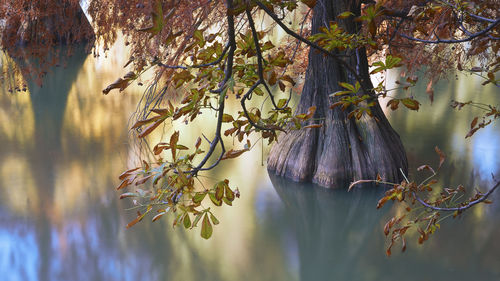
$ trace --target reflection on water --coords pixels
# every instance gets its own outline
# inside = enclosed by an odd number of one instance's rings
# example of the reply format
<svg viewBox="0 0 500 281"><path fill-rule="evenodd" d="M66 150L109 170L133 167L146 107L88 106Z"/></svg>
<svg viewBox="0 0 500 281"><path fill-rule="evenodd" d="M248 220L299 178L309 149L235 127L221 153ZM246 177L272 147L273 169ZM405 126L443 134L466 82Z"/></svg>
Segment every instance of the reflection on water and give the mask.
<svg viewBox="0 0 500 281"><path fill-rule="evenodd" d="M261 158L260 151L245 154L243 158L225 163L209 176L214 177L226 176L242 191L242 198L236 201L233 207L216 210L222 224L216 227L213 238L208 241L200 239L197 231L172 230L171 219L149 224L148 220L127 231L124 226L135 214L124 210L131 203L119 201L113 188L118 183L116 177L135 157L133 147L128 144L127 122L143 89L136 87L123 94L115 92L103 97L100 90L121 75L117 72L125 63L118 55L109 54L116 60L93 58L80 53L69 59L67 68L54 68L46 78L41 88L33 84L28 85L29 92L10 93L2 86L0 92L0 273L2 280L384 280L500 280L500 247L494 238L500 236L500 208L498 203L478 207L458 220L446 222L436 236L420 248L411 241L408 252L387 259L384 254L384 238L381 230L385 221L397 211L387 207L380 211L374 210L380 190L348 192L342 191L329 191L268 176L265 167L260 166ZM441 176L449 184L467 183L472 186L486 186L490 181L490 172L499 175L499 152L500 131L498 126L491 126L478 132L471 140L464 140L470 121L478 113L473 111L454 112L448 105L450 96L463 101L470 99L493 103L498 101L498 90L492 87L477 87L473 77L458 85L453 81L440 83L435 90L437 97L432 107L425 103L419 113L400 111L387 113L405 143L412 167L437 161L432 148L437 145L447 153L449 159ZM191 128L180 125L176 128L186 140L196 137L201 127L200 123ZM424 83L413 90L415 95L426 92Z"/></svg>

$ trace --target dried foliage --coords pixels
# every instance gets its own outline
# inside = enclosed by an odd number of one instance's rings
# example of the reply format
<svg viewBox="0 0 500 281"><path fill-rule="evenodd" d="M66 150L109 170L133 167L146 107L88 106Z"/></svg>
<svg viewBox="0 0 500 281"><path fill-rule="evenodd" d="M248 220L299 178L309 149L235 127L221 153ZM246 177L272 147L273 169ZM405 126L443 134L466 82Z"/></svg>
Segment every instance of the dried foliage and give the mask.
<svg viewBox="0 0 500 281"><path fill-rule="evenodd" d="M496 180L492 174L494 185L487 192L482 192L476 189L475 193L467 198L468 194L466 188L461 185L455 188L444 188L437 186L438 181L434 179L444 162L446 157L442 151L437 147L434 148L439 157L439 164L437 169L433 169L430 165L423 165L417 168L417 172L426 172L432 174L421 182L417 183L406 178L400 183L393 183L385 182L379 177L375 180L362 180L354 182L350 185L349 190L361 183L372 182L378 184L392 186L386 191L384 196L378 202L376 208L381 208L388 202L392 201L397 202L404 207L404 212L389 219L385 225L383 231L389 242L385 253L389 256L392 254L391 250L395 243L401 243L401 249L404 253L407 247L406 236L409 232L416 230L418 233L418 243L422 244L441 227L440 222L447 218L451 217L456 218L465 211L477 204L481 203L488 204L493 202L487 199L500 185L500 180ZM436 197L435 189L440 191Z"/></svg>

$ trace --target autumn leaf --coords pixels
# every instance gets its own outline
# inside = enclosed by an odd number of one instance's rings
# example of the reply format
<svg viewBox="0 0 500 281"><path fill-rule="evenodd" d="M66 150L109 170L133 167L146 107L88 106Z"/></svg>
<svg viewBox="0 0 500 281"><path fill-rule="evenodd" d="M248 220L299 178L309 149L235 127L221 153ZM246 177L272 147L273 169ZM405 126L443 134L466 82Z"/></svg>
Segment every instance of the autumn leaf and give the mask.
<svg viewBox="0 0 500 281"><path fill-rule="evenodd" d="M208 214L205 214L203 218L201 232L201 237L205 239L209 239L212 236L213 230L212 226L209 219Z"/></svg>
<svg viewBox="0 0 500 281"><path fill-rule="evenodd" d="M102 92L106 95L112 90L115 89L119 89L120 92L124 90L128 85L130 80L119 78L117 80L105 88Z"/></svg>
<svg viewBox="0 0 500 281"><path fill-rule="evenodd" d="M173 160L175 161L176 159L176 147L179 137L179 131L175 131L172 135L170 139L170 144L172 155Z"/></svg>
<svg viewBox="0 0 500 281"><path fill-rule="evenodd" d="M239 156L245 152L249 150L247 149L240 150L236 150L230 149L232 150L227 151L221 159L222 160L230 159L231 158L235 158Z"/></svg>
<svg viewBox="0 0 500 281"><path fill-rule="evenodd" d="M409 98L406 98L401 100L401 102L408 108L412 110L414 110L418 111L419 109L420 103L417 101L413 99Z"/></svg>
<svg viewBox="0 0 500 281"><path fill-rule="evenodd" d="M446 158L445 154L436 146L435 149L436 152L439 156L440 162L439 160L439 165L438 170L441 167L444 162Z"/></svg>
<svg viewBox="0 0 500 281"><path fill-rule="evenodd" d="M164 120L165 119L160 119L154 122L154 123L150 125L143 131L138 135L138 138L143 138L148 135L161 124Z"/></svg>
<svg viewBox="0 0 500 281"><path fill-rule="evenodd" d="M302 128L320 128L324 125L320 124L313 124L305 126Z"/></svg>

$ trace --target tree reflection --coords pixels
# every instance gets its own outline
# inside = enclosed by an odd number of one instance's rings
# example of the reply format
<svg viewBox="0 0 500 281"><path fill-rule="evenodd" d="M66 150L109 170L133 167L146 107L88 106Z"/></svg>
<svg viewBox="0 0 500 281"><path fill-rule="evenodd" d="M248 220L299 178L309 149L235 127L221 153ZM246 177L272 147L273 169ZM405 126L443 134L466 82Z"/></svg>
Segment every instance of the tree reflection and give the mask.
<svg viewBox="0 0 500 281"><path fill-rule="evenodd" d="M376 239L373 234L385 212L367 211L367 206L374 207L374 203L383 190L372 186L367 186L365 191L358 190L348 193L344 190L329 190L315 186L291 182L284 179L270 175L271 180L276 190L284 203L287 214L295 223L295 233L298 245L300 265L300 280L359 280L352 276L359 278L364 276L363 271L355 271L356 265L362 265L361 257L368 248L373 247L374 242L379 245L381 239Z"/></svg>

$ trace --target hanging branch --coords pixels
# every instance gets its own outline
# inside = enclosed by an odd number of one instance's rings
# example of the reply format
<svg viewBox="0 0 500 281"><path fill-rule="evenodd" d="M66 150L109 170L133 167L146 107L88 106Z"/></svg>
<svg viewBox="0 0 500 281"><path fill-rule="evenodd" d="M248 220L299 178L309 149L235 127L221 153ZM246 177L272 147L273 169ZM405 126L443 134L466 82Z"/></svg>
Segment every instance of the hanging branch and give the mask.
<svg viewBox="0 0 500 281"><path fill-rule="evenodd" d="M225 104L225 96L228 82L231 78L233 74L233 68L234 54L236 49L234 16L227 12L228 30L229 43L228 41L229 51L226 59L227 65L224 74L224 78L219 89L212 92L219 93L219 100L218 115L215 135L213 139L210 143L209 149L202 161L194 168L187 172L195 176L200 171L210 170L217 166L224 156L226 150L223 142L221 133ZM216 149L218 143L220 143L222 149L221 153L215 162L211 166L204 168L205 165ZM233 4L232 0L227 0L228 10L233 8Z"/></svg>

